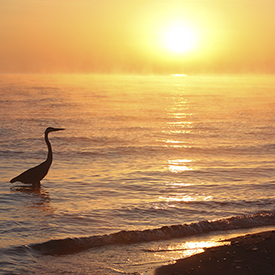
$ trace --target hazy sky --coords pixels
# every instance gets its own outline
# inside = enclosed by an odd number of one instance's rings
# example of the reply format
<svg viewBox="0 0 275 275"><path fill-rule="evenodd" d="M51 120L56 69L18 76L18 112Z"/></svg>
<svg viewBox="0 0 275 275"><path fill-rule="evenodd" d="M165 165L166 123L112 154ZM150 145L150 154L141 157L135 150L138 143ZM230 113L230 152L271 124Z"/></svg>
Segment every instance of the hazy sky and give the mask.
<svg viewBox="0 0 275 275"><path fill-rule="evenodd" d="M0 0L0 73L47 73L60 72L68 73L85 72L125 72L160 73L217 72L225 73L232 72L252 72L275 73L275 0L269 0L123 0Z"/></svg>

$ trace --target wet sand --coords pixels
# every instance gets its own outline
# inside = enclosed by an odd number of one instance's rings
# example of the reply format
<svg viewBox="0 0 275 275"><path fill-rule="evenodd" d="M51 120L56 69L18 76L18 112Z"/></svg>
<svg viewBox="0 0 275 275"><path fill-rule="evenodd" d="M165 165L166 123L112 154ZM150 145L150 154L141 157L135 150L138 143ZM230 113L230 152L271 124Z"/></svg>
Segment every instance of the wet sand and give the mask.
<svg viewBox="0 0 275 275"><path fill-rule="evenodd" d="M228 245L206 249L205 252L183 259L179 260L174 264L163 266L155 270L155 275L170 275L189 274L212 275L220 275L218 274L227 275L275 275L275 231L273 231L251 234L227 240L232 244Z"/></svg>

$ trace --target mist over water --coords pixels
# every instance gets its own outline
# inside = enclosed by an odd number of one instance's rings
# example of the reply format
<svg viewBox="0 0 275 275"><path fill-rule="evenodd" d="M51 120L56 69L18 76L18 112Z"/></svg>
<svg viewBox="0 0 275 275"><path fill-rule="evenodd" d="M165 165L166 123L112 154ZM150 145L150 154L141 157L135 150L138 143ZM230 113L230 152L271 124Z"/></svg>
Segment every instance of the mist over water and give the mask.
<svg viewBox="0 0 275 275"><path fill-rule="evenodd" d="M165 257L153 256L141 251L156 248L158 239L164 247L166 238L199 236L210 232L214 234L221 230L225 231L275 225L274 214L275 108L275 77L266 75L248 76L185 76L81 75L0 75L0 113L1 117L0 136L0 185L1 213L0 236L1 262L4 272L35 272L42 267L49 272L66 272L68 261L75 272L86 274L113 274L139 271L171 260L170 256ZM44 161L47 154L43 133L48 126L67 128L63 132L50 133L49 138L53 148L54 162L40 189L35 191L18 183L10 185L9 180L23 171ZM76 266L82 256L82 268ZM55 254L66 254L62 259ZM141 269L140 262L147 268Z"/></svg>

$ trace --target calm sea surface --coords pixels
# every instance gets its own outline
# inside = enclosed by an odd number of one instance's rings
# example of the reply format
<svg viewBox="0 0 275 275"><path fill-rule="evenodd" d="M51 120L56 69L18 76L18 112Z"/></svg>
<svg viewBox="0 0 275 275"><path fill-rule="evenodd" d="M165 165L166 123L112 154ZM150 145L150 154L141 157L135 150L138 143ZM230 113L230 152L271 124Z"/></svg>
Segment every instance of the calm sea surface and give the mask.
<svg viewBox="0 0 275 275"><path fill-rule="evenodd" d="M246 76L242 75L226 76L188 76L182 75L158 76L83 75L0 75L0 274L151 274L154 268L190 254L207 245L207 241L229 234L236 234L264 227L275 227L275 76ZM66 131L50 133L49 137L53 148L54 160L49 173L42 182L41 189L35 190L20 183L9 184L9 180L29 168L45 160L48 151L42 135L48 126L66 128Z"/></svg>

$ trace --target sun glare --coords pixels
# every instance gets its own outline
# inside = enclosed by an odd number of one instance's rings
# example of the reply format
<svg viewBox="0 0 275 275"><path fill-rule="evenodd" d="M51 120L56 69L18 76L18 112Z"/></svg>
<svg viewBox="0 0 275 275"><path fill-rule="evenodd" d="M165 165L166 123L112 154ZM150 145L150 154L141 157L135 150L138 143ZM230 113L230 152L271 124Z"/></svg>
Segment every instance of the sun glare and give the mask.
<svg viewBox="0 0 275 275"><path fill-rule="evenodd" d="M181 24L175 24L175 25L168 26L164 32L163 41L164 44L166 49L175 54L183 54L192 50L195 48L197 40L195 31L191 28L183 25Z"/></svg>

